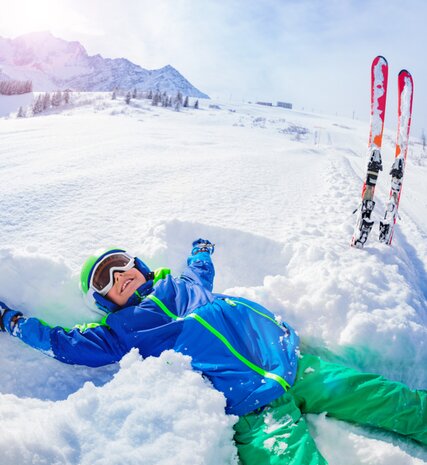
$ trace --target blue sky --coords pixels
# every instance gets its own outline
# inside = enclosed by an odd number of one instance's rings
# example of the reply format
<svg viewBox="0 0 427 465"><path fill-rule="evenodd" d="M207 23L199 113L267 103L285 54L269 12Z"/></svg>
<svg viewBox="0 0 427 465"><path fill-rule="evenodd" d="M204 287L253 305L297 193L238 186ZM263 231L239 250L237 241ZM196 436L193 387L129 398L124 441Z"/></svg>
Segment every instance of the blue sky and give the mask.
<svg viewBox="0 0 427 465"><path fill-rule="evenodd" d="M125 57L146 68L153 69L169 64L175 67L197 87L214 98L239 101L256 100L283 100L293 102L296 108L350 116L354 114L361 119L369 119L369 72L372 59L380 53L387 58L390 66L388 106L386 125L393 127L396 123L396 77L400 69L407 68L413 73L415 84L413 135L420 135L422 127L427 130L427 61L424 51L427 40L427 2L420 0L340 0L156 0L21 0L16 0L8 6L8 16L0 17L0 36L13 37L28 32L47 30L64 39L79 40L91 55L98 53L106 57Z"/></svg>

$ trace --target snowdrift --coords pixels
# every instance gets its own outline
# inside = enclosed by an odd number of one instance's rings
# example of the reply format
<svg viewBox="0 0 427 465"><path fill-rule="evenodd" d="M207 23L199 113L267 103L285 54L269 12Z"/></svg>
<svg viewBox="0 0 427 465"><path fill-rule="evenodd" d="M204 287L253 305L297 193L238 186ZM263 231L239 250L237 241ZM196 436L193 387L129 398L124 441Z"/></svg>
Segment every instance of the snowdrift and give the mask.
<svg viewBox="0 0 427 465"><path fill-rule="evenodd" d="M217 244L214 259L217 271L214 291L244 296L260 302L299 330L306 350L425 389L427 385L427 213L426 156L417 140L411 142L400 209L402 219L397 226L392 249L376 241L374 230L364 251L349 248L355 217L350 213L357 207L365 163L367 124L358 121L246 104L217 103L216 108L184 109L180 112L151 106L147 100L132 100L130 106L105 94L80 94L68 105L33 118L0 119L0 227L0 300L25 313L65 327L101 318L85 305L78 288L80 265L97 248L121 246L143 258L152 268L167 266L177 275L183 269L192 239L205 236ZM191 371L189 359L167 351L159 358L142 360L134 350L119 364L98 369L63 365L3 334L0 338L2 374L0 378L0 438L2 454L8 464L177 463L226 465L236 463L236 450L232 441L233 418L224 414L225 399L198 374ZM427 464L427 452L402 438L345 424L320 415L307 417L319 447L331 465L346 464ZM389 181L386 172L380 174L374 218L378 222L388 195ZM392 163L394 134L385 132L384 164Z"/></svg>

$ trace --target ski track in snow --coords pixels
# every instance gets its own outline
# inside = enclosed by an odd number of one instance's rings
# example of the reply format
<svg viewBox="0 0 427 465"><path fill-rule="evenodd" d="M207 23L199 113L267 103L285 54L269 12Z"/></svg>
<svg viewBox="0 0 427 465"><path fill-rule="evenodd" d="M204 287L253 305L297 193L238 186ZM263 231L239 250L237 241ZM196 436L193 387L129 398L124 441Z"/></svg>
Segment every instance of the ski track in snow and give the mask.
<svg viewBox="0 0 427 465"><path fill-rule="evenodd" d="M97 248L122 245L145 259L152 267L169 266L176 275L182 270L192 239L205 236L217 244L214 258L217 271L215 290L258 300L297 328L309 351L425 389L427 383L427 241L427 212L424 155L416 144L410 149L400 208L402 220L397 226L392 248L376 241L378 224L388 195L393 133L385 133L383 153L384 172L380 173L374 213L376 224L363 251L349 246L366 162L367 124L347 119L244 104L202 104L202 109L177 112L149 106L148 101L132 101L130 106L101 93L77 96L74 105L33 118L0 120L0 196L1 214L0 273L2 280L0 299L29 315L35 315L50 323L67 326L99 318L86 308L77 288L80 263ZM140 361L131 353L121 367L90 368L64 365L28 348L10 337L0 338L3 374L0 380L0 440L10 463L46 463L75 464L94 463L94 456L105 453L105 438L99 430L99 421L111 422L109 444L121 453L99 463L138 463L137 455L147 457L146 463L176 463L171 456L156 460L154 455L173 446L178 418L190 415L185 407L192 397L184 389L190 372L186 361L175 355L178 401L171 410L136 413L151 433L140 430L133 439L118 420L127 418L132 426L131 406L157 387L154 380L140 374L141 392L128 385L128 370L140 373L148 362L161 381L167 382L170 373L157 360ZM310 414L308 421L319 446L331 465L341 464L344 455L348 464L427 464L427 452L409 441ZM193 376L198 389L191 394L207 401L194 405L195 415L180 427L180 442L185 463L234 464L231 420L222 413L221 398L197 373ZM214 412L217 421L205 426L206 435L197 439L205 445L188 455L194 446L187 437L200 430L196 420ZM25 426L28 418L45 431L44 436ZM94 436L98 445L90 452L85 436ZM152 431L157 431L159 439L152 447ZM66 415L73 417L76 425L71 427ZM108 409L104 398L114 399ZM80 402L88 414L76 409ZM219 442L224 455L217 456ZM120 413L121 404L127 413Z"/></svg>

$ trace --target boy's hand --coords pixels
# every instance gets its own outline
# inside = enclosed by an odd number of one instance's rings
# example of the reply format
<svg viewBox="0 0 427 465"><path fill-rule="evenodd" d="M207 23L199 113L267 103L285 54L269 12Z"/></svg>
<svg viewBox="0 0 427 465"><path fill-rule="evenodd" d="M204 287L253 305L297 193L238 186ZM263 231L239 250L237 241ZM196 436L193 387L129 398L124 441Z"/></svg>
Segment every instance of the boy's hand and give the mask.
<svg viewBox="0 0 427 465"><path fill-rule="evenodd" d="M192 243L192 250L190 254L195 255L201 252L208 252L211 256L214 252L215 248L215 244L212 244L209 240L205 239L199 238Z"/></svg>
<svg viewBox="0 0 427 465"><path fill-rule="evenodd" d="M22 313L17 311L12 310L4 303L0 301L0 332L10 331L8 330L13 331L17 321L22 315Z"/></svg>

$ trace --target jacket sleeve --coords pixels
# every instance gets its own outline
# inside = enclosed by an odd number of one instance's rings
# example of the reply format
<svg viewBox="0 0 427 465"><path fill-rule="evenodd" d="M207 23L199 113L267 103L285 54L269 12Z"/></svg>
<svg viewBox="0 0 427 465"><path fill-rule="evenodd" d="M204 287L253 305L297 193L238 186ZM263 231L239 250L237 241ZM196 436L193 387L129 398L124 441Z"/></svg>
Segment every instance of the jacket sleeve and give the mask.
<svg viewBox="0 0 427 465"><path fill-rule="evenodd" d="M202 252L195 255L190 255L187 260L187 266L181 276L181 279L192 282L196 284L200 285L207 289L208 291L212 292L214 279L215 275L215 271L211 256L208 252Z"/></svg>
<svg viewBox="0 0 427 465"><path fill-rule="evenodd" d="M68 330L61 327L51 327L37 318L20 318L12 333L12 335L17 337L30 346L43 352L65 363L83 365L94 367L110 364L120 360L127 351L125 346L121 344L113 330L106 324L104 320L98 324L92 324L76 327Z"/></svg>

